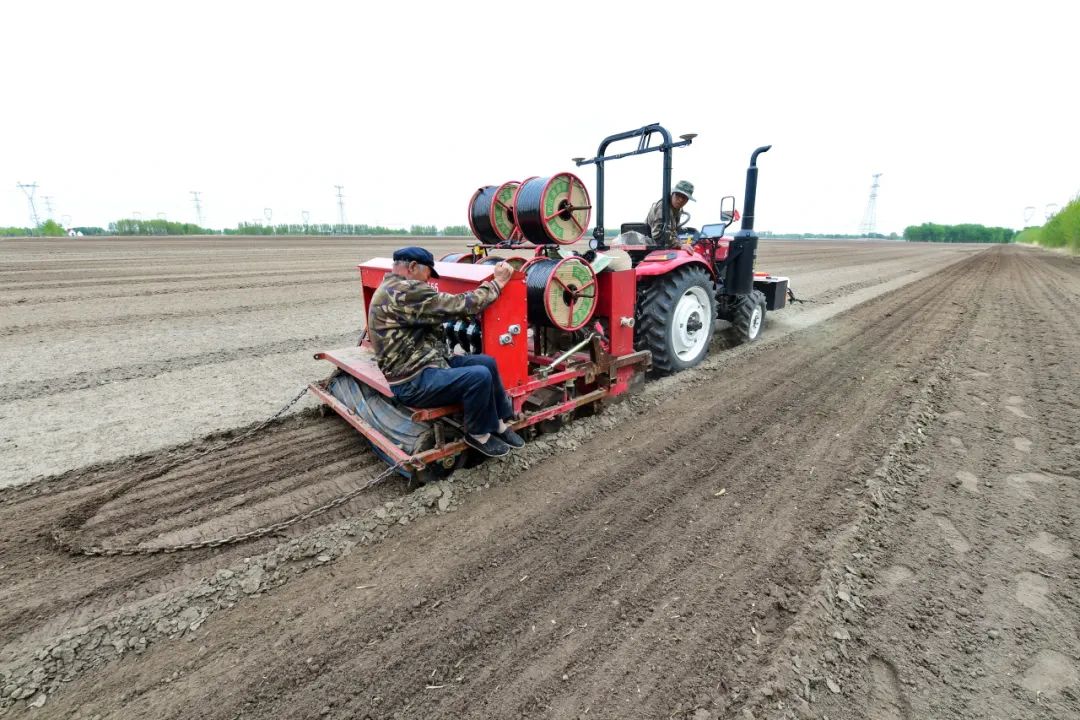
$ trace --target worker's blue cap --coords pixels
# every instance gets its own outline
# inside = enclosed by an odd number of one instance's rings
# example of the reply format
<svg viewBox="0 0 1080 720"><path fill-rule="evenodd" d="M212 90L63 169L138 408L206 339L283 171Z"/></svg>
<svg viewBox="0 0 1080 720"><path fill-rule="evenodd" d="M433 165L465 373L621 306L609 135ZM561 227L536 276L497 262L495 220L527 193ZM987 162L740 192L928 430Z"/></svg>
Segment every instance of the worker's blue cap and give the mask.
<svg viewBox="0 0 1080 720"><path fill-rule="evenodd" d="M431 276L435 278L440 277L434 266L434 257L430 252L423 248L415 246L411 246L397 249L393 254L392 258L394 262L416 262L431 268Z"/></svg>

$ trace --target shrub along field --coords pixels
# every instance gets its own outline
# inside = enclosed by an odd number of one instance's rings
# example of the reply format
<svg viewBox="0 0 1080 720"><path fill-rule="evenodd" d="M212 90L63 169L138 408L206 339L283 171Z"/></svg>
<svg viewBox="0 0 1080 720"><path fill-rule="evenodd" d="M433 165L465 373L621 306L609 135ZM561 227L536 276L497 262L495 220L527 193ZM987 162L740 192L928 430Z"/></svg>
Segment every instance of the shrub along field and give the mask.
<svg viewBox="0 0 1080 720"><path fill-rule="evenodd" d="M1043 226L1027 228L1016 237L1017 242L1037 244L1052 248L1066 248L1075 253L1080 253L1080 195L1069 203Z"/></svg>

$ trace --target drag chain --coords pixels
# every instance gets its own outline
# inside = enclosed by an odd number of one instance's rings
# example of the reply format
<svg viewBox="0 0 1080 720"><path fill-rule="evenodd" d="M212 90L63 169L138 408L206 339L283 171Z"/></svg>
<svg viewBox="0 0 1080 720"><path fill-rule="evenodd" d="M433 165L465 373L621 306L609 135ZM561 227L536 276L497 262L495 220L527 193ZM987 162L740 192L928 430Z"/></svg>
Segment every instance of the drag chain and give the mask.
<svg viewBox="0 0 1080 720"><path fill-rule="evenodd" d="M266 420L241 435L190 456L168 463L149 475L124 483L101 497L92 499L63 519L58 527L53 529L52 538L63 549L72 554L103 557L164 554L208 548L213 548L245 542L272 534L319 515L348 502L396 472L402 464L398 463L361 486L310 510L295 515L280 522L224 537L163 546L150 546L136 545L120 546L80 545L74 533L103 506L142 483L159 478L180 465L219 451L234 445L263 429L282 415L298 402L309 391L306 387L279 410Z"/></svg>

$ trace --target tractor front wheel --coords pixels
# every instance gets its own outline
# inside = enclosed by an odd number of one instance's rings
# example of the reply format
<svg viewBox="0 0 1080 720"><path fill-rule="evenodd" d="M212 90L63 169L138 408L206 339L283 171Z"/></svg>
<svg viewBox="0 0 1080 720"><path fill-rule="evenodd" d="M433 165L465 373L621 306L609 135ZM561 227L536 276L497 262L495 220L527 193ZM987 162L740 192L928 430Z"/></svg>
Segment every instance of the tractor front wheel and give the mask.
<svg viewBox="0 0 1080 720"><path fill-rule="evenodd" d="M635 325L635 344L638 350L649 350L652 355L652 367L658 372L667 374L692 367L700 363L707 354L715 326L716 312L713 281L707 271L701 266L683 266L669 274L655 277L639 286L637 321Z"/></svg>
<svg viewBox="0 0 1080 720"><path fill-rule="evenodd" d="M737 335L742 342L753 342L759 337L765 320L766 306L766 297L761 291L753 290L750 294L738 297L733 304L732 324Z"/></svg>

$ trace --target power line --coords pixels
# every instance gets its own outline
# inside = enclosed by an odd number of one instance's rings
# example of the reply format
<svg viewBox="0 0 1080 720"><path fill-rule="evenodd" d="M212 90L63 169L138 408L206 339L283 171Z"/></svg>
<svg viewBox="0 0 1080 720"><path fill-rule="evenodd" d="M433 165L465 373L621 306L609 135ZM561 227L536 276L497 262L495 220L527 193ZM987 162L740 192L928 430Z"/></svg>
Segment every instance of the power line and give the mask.
<svg viewBox="0 0 1080 720"><path fill-rule="evenodd" d="M36 182L25 184L17 181L17 186L26 194L29 202L31 212L32 226L33 228L37 228L40 223L38 217L34 200L34 194L38 186Z"/></svg>
<svg viewBox="0 0 1080 720"><path fill-rule="evenodd" d="M860 231L863 235L868 237L876 231L876 205L879 186L879 179L883 173L877 173L872 176L873 179L867 206L864 214Z"/></svg>
<svg viewBox="0 0 1080 720"><path fill-rule="evenodd" d="M345 214L344 198L342 192L344 186L338 185L333 186L337 189L337 196L339 208L339 221L342 226L346 225Z"/></svg>
<svg viewBox="0 0 1080 720"><path fill-rule="evenodd" d="M200 198L200 191L190 191L190 193L193 197L193 201L196 212L198 226L202 226L203 220Z"/></svg>

